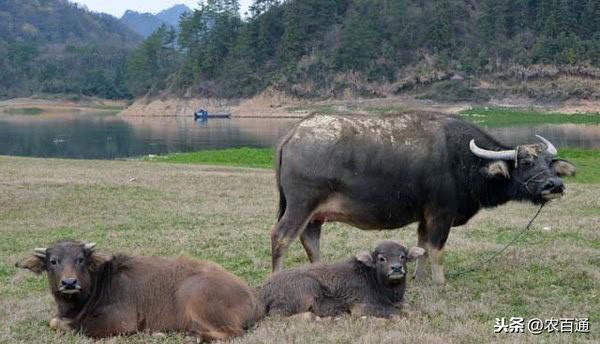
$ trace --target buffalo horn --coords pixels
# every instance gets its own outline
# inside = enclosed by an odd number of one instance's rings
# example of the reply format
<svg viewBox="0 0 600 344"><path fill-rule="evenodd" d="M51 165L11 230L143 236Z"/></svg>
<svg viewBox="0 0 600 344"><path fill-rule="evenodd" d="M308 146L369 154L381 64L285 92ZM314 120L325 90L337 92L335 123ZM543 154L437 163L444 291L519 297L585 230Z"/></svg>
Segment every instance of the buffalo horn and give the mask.
<svg viewBox="0 0 600 344"><path fill-rule="evenodd" d="M547 147L546 149L548 153L554 156L557 155L557 150L556 148L551 142L540 135L536 135L536 137L542 141L546 146Z"/></svg>
<svg viewBox="0 0 600 344"><path fill-rule="evenodd" d="M86 243L84 246L85 249L88 250L93 251L95 246L96 246L96 243Z"/></svg>
<svg viewBox="0 0 600 344"><path fill-rule="evenodd" d="M472 139L469 144L471 152L475 155L481 158L487 159L500 160L514 160L516 151L514 150L493 151L487 150L481 148L476 145L474 139Z"/></svg>
<svg viewBox="0 0 600 344"><path fill-rule="evenodd" d="M46 256L47 248L35 248L34 251L34 255L40 258L45 258Z"/></svg>

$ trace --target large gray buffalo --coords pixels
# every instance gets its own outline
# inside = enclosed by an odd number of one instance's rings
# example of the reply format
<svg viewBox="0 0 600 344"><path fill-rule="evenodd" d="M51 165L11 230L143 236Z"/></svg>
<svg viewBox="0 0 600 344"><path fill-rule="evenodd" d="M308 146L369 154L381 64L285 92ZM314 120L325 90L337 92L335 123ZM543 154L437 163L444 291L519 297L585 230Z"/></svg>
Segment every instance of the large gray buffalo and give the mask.
<svg viewBox="0 0 600 344"><path fill-rule="evenodd" d="M283 139L277 150L277 183L280 196L278 222L271 232L273 272L282 270L284 254L290 243L299 235L311 262L320 261L320 234L322 223L329 221L343 222L365 230L394 229L418 221L418 245L426 250L432 261L432 278L435 283L445 284L443 268L442 251L451 227L463 225L482 208L494 207L512 200L528 201L539 204L562 195L564 187L560 177L575 174L575 168L571 163L556 158L557 151L552 143L540 136L538 143L509 147L501 144L477 126L452 115L422 112L377 116L353 115L312 115L297 123ZM424 276L425 255L417 260L416 278L421 280Z"/></svg>

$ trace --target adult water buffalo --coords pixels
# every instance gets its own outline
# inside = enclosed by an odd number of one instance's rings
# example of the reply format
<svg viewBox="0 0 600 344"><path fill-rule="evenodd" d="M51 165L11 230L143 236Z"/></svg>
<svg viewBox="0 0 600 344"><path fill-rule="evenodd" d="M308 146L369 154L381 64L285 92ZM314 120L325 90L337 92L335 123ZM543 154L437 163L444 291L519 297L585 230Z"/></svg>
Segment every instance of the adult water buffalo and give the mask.
<svg viewBox="0 0 600 344"><path fill-rule="evenodd" d="M297 123L283 139L277 150L277 183L280 196L278 222L271 233L273 271L280 271L283 266L283 256L290 243L299 235L311 262L320 261L319 245L321 226L326 221L339 221L364 229L394 229L418 221L418 246L425 248L432 261L432 277L434 282L440 284L445 282L442 263L442 251L451 227L464 224L483 207L492 207L514 200L526 200L538 204L560 196L564 190L561 176L574 174L576 168L567 161L556 159L557 150L550 142L539 136L541 142L509 148L501 144L477 126L452 115L422 112L375 116L353 115L312 115ZM416 278L423 279L425 256L417 259Z"/></svg>

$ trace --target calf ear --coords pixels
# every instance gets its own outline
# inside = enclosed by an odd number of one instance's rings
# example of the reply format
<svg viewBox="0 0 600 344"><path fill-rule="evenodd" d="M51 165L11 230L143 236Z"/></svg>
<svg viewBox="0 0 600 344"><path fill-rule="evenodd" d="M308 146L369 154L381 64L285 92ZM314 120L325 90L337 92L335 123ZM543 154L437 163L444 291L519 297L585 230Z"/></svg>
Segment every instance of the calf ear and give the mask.
<svg viewBox="0 0 600 344"><path fill-rule="evenodd" d="M113 256L102 252L94 251L92 251L88 259L88 266L91 272L92 271L96 271L104 264L110 262L113 258Z"/></svg>
<svg viewBox="0 0 600 344"><path fill-rule="evenodd" d="M15 266L19 268L27 269L37 274L39 274L46 270L46 265L45 258L39 257L41 256L32 255L16 263Z"/></svg>
<svg viewBox="0 0 600 344"><path fill-rule="evenodd" d="M420 247L416 246L411 248L410 247L408 254L408 260L411 261L412 261L421 256L425 254L425 249L424 249Z"/></svg>
<svg viewBox="0 0 600 344"><path fill-rule="evenodd" d="M502 160L498 160L490 163L481 169L485 176L490 179L510 179L510 174L508 166L506 162Z"/></svg>
<svg viewBox="0 0 600 344"><path fill-rule="evenodd" d="M571 163L565 160L561 159L553 159L550 166L555 172L557 175L561 177L566 176L574 176L576 172L576 167Z"/></svg>
<svg viewBox="0 0 600 344"><path fill-rule="evenodd" d="M373 258L371 252L365 250L358 253L355 256L356 259L363 264L368 267L374 267Z"/></svg>

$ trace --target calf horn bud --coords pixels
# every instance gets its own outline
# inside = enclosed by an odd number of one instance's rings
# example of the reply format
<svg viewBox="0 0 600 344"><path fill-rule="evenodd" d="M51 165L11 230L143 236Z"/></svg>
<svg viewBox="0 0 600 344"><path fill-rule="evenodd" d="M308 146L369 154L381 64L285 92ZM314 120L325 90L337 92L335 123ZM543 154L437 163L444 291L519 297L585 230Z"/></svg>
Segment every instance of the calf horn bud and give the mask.
<svg viewBox="0 0 600 344"><path fill-rule="evenodd" d="M93 251L96 245L96 243L87 243L84 245L84 249L91 251Z"/></svg>
<svg viewBox="0 0 600 344"><path fill-rule="evenodd" d="M46 258L47 248L35 248L34 251L34 255L40 258Z"/></svg>
<svg viewBox="0 0 600 344"><path fill-rule="evenodd" d="M481 158L487 159L498 160L515 160L516 150L510 150L496 151L486 150L481 148L476 145L474 139L472 139L469 144L471 152L475 155Z"/></svg>
<svg viewBox="0 0 600 344"><path fill-rule="evenodd" d="M546 149L548 153L554 156L558 155L556 154L558 153L556 148L551 142L540 135L534 135L539 139L546 145Z"/></svg>

